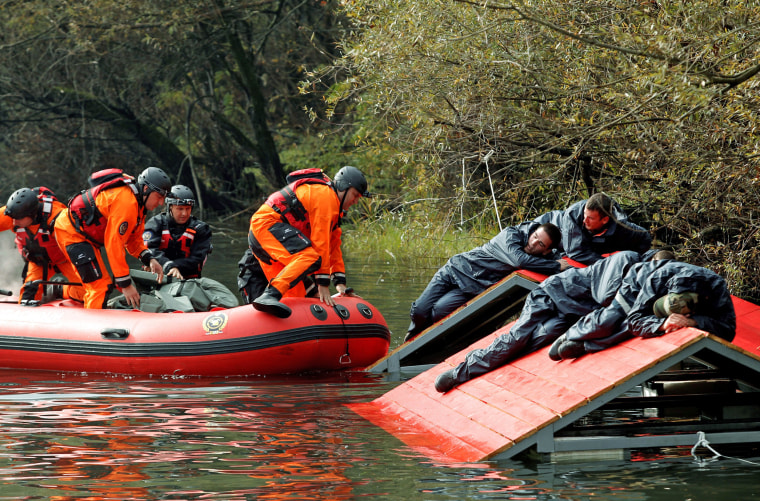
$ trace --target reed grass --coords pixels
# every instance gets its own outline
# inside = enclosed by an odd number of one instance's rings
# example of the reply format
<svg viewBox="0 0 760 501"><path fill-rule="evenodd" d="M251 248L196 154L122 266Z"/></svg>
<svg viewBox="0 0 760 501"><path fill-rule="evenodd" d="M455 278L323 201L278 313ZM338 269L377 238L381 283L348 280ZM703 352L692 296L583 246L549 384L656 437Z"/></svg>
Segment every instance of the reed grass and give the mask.
<svg viewBox="0 0 760 501"><path fill-rule="evenodd" d="M345 254L350 254L353 262L385 262L391 271L404 272L411 279L422 277L429 278L453 255L470 250L488 241L499 231L484 227L461 229L445 221L427 220L423 219L407 220L397 217L381 217L371 221L355 221L344 228L343 248Z"/></svg>

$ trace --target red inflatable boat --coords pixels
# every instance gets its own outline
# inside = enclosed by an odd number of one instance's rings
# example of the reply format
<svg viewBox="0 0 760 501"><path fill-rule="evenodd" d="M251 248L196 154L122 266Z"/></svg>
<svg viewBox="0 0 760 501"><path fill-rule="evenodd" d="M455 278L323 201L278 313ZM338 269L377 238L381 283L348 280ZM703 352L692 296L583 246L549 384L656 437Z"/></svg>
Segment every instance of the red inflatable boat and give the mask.
<svg viewBox="0 0 760 501"><path fill-rule="evenodd" d="M69 300L57 301L36 307L21 306L12 302L0 303L0 369L22 369L146 376L229 376L293 374L315 371L330 371L367 367L388 353L390 333L382 314L364 299L356 297L339 297L335 307L329 307L314 299L287 298L283 300L293 311L291 318L281 319L257 311L249 305L225 309L218 308L208 312L175 313L151 313L134 310L88 310Z"/></svg>

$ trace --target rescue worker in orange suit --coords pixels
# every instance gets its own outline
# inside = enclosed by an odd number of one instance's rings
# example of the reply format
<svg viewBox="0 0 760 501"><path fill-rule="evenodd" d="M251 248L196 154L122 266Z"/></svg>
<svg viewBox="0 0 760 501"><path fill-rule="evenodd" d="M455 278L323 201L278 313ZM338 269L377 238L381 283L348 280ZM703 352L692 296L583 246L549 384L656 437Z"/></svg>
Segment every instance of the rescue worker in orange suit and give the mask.
<svg viewBox="0 0 760 501"><path fill-rule="evenodd" d="M192 211L195 204L194 194L190 188L182 185L174 185L171 190L171 196L166 199L167 211L151 218L145 225L145 230L143 234L143 241L148 248L155 251L161 251L162 256L156 256L163 268L165 274L180 279L199 278L208 255L212 250L212 232L209 225L193 216Z"/></svg>
<svg viewBox="0 0 760 501"><path fill-rule="evenodd" d="M155 167L148 167L135 179L118 169L106 169L93 174L90 179L91 187L72 198L66 211L56 220L55 229L59 247L63 250L76 269L85 289L84 303L86 308L103 309L113 285L123 294L128 305L139 309L140 295L131 279L124 249L139 260L152 272L156 274L159 283L163 282L163 270L159 262L145 245L142 238L146 213L162 206L172 184L165 172ZM114 277L112 282L101 254L104 247Z"/></svg>
<svg viewBox="0 0 760 501"><path fill-rule="evenodd" d="M53 230L56 219L66 206L58 200L52 191L44 187L24 188L15 191L9 198L6 206L0 209L0 231L14 230L16 244L26 264L24 282L19 295L19 303L26 305L38 305L43 295L44 287L29 285L32 281L49 281L58 272L64 275L69 282L78 282L78 276L75 270L57 244ZM81 301L84 296L84 290L81 286L53 285L53 296L57 298L70 298Z"/></svg>
<svg viewBox="0 0 760 501"><path fill-rule="evenodd" d="M360 170L347 165L338 171L332 182L317 169L306 169L289 175L290 183L284 188L272 194L251 218L249 233L249 247L260 263L269 283L264 292L251 302L255 309L286 319L291 313L291 309L280 301L287 292L312 276L315 283L320 301L330 306L336 304L329 291L330 278L340 295L352 295L352 291L346 287L345 267L342 259L340 221L342 214L363 196L369 197L367 180ZM310 175L312 171L317 171L317 177Z"/></svg>

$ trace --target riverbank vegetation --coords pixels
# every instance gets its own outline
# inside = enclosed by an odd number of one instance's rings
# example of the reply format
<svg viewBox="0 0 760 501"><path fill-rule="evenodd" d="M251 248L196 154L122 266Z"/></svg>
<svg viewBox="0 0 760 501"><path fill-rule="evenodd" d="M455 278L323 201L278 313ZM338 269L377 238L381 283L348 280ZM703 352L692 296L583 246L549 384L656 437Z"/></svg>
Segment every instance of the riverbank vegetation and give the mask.
<svg viewBox="0 0 760 501"><path fill-rule="evenodd" d="M638 1L565 2L535 1L476 2L464 0L409 2L393 0L351 1L349 12L362 28L344 49L339 70L350 73L355 97L371 104L382 119L382 134L397 150L396 163L409 180L407 198L425 196L429 198L451 197L445 211L449 218L488 217L494 200L506 225L564 206L600 190L616 198L636 221L652 231L659 246L671 248L684 260L707 266L726 277L736 295L758 298L758 193L760 154L758 54L760 7L757 2L723 1L668 2Z"/></svg>
<svg viewBox="0 0 760 501"><path fill-rule="evenodd" d="M735 0L662 1L652 0L571 1L367 0L149 1L144 0L73 2L33 0L0 5L4 33L0 37L0 155L5 198L19 186L47 184L65 198L84 186L88 173L109 164L134 172L153 163L200 193L202 214L215 218L251 210L295 168L317 166L332 174L345 163L363 168L377 197L353 216L351 240L364 250L423 265L478 245L501 228L604 191L616 198L637 223L651 230L658 246L674 249L681 259L710 268L727 278L735 295L759 300L760 189L760 3Z"/></svg>

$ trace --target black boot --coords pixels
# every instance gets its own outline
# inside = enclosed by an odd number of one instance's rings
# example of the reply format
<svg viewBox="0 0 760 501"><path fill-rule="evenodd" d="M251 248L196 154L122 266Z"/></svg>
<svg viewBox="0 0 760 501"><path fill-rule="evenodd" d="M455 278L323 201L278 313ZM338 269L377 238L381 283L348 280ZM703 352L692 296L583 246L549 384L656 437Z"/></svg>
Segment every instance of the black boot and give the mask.
<svg viewBox="0 0 760 501"><path fill-rule="evenodd" d="M282 318L286 318L291 315L292 311L288 306L280 302L282 295L278 290L270 285L265 290L261 295L252 302L253 307L258 310Z"/></svg>
<svg viewBox="0 0 760 501"><path fill-rule="evenodd" d="M405 336L403 341L406 342L410 341L418 335L423 329L418 328L415 323L416 322L412 321L409 326L407 334Z"/></svg>
<svg viewBox="0 0 760 501"><path fill-rule="evenodd" d="M559 353L560 348L566 340L566 336L563 334L555 340L551 346L548 354L550 359L554 361L558 361L563 360Z"/></svg>
<svg viewBox="0 0 760 501"><path fill-rule="evenodd" d="M434 383L435 389L441 393L445 393L452 389L461 383L454 377L455 369L450 369L440 374L439 374Z"/></svg>

